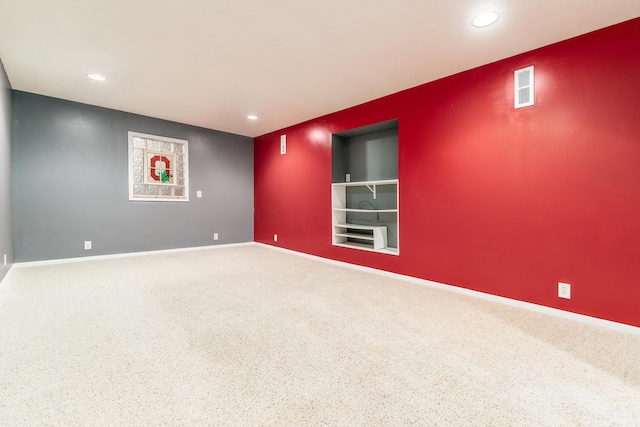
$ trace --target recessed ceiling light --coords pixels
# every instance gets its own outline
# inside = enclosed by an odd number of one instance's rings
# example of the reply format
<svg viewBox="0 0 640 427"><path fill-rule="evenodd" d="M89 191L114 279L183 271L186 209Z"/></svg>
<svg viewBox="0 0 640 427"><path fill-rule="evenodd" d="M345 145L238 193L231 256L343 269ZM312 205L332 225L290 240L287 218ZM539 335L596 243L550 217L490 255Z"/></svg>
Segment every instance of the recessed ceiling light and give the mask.
<svg viewBox="0 0 640 427"><path fill-rule="evenodd" d="M91 74L87 74L87 78L88 77L91 79L98 81L104 81L107 79L103 76L98 74L89 73Z"/></svg>
<svg viewBox="0 0 640 427"><path fill-rule="evenodd" d="M256 120L259 118L255 115L248 115L247 118L251 120Z"/></svg>
<svg viewBox="0 0 640 427"><path fill-rule="evenodd" d="M491 25L497 21L499 17L498 13L494 11L486 11L477 15L472 21L472 25L479 28L484 27Z"/></svg>

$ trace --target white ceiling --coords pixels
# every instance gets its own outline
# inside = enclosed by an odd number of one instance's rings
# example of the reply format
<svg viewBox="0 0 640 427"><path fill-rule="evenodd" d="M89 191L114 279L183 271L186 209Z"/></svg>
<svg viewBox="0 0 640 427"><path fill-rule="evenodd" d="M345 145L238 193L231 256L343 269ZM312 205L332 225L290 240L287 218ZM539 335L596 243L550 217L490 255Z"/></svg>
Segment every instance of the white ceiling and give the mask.
<svg viewBox="0 0 640 427"><path fill-rule="evenodd" d="M0 56L14 89L250 136L257 136L471 68L640 16L640 1L634 0L185 0L0 0ZM474 13L488 9L498 10L502 18L492 27L479 29L469 26ZM104 74L108 80L100 84L85 77L90 72ZM247 121L247 114L257 114L259 121Z"/></svg>

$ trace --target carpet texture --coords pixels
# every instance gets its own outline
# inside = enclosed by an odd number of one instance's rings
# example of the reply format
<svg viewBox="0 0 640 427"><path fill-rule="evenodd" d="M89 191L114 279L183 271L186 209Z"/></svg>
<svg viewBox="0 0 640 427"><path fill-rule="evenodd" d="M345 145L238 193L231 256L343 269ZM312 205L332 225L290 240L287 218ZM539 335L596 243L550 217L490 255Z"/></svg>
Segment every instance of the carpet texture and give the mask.
<svg viewBox="0 0 640 427"><path fill-rule="evenodd" d="M640 426L640 335L628 334L318 261L256 245L243 246L39 266L13 268L0 289L0 426L202 425L231 426L432 426Z"/></svg>

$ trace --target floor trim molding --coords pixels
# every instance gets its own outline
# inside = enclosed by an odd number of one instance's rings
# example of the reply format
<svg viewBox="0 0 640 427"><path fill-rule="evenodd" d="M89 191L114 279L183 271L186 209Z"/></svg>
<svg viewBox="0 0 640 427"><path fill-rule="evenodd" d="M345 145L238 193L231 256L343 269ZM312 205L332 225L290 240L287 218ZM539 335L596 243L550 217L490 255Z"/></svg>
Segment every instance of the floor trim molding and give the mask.
<svg viewBox="0 0 640 427"><path fill-rule="evenodd" d="M241 243L236 243L216 245L181 248L159 250L123 253L101 255L81 257L47 260L39 261L15 262L12 267L19 268L37 266L60 264L109 259L141 256L192 251L214 249L220 249L239 246L255 245L255 242L243 242Z"/></svg>
<svg viewBox="0 0 640 427"><path fill-rule="evenodd" d="M537 312L567 319L620 332L640 335L640 327L625 324L571 312L536 304L494 295L446 284L385 271L334 260L266 244L256 242L255 244L268 248L328 263L388 277L401 280L428 287L449 291L490 301L496 302Z"/></svg>

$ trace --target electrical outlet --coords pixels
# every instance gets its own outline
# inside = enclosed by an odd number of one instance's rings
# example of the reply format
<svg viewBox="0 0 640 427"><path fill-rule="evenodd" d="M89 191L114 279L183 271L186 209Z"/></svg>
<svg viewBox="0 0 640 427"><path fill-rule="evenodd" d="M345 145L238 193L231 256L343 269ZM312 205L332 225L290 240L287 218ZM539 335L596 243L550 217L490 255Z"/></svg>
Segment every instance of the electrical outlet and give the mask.
<svg viewBox="0 0 640 427"><path fill-rule="evenodd" d="M278 237L277 234L274 234L274 239L273 237L275 243L276 242L278 241Z"/></svg>
<svg viewBox="0 0 640 427"><path fill-rule="evenodd" d="M201 190L197 190L196 195L197 198L201 198L202 196L202 192Z"/></svg>
<svg viewBox="0 0 640 427"><path fill-rule="evenodd" d="M558 282L558 296L561 298L567 299L571 299L571 285L567 283Z"/></svg>
<svg viewBox="0 0 640 427"><path fill-rule="evenodd" d="M92 242L90 241L85 241L84 244L84 249L87 250L91 250L92 248Z"/></svg>
<svg viewBox="0 0 640 427"><path fill-rule="evenodd" d="M218 233L214 233L213 235L213 239L216 240L220 239L219 238L219 234Z"/></svg>

